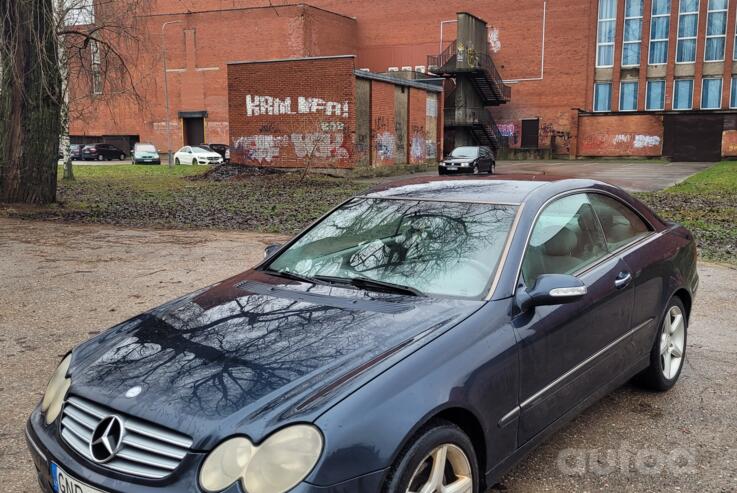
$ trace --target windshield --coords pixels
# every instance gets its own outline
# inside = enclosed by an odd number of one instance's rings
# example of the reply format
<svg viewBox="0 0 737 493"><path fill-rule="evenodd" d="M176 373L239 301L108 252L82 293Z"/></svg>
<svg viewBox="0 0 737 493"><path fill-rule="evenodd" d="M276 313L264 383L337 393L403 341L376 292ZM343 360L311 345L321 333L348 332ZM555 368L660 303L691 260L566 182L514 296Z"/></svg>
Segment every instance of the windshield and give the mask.
<svg viewBox="0 0 737 493"><path fill-rule="evenodd" d="M208 153L212 152L211 150L203 148L204 147L191 147L192 153Z"/></svg>
<svg viewBox="0 0 737 493"><path fill-rule="evenodd" d="M460 158L474 158L478 156L478 147L458 147L453 150L450 155L451 157Z"/></svg>
<svg viewBox="0 0 737 493"><path fill-rule="evenodd" d="M485 291L496 268L516 211L515 207L505 205L361 198L355 198L330 214L270 263L268 269L313 278L323 276L346 279L364 278L405 286L426 294L466 297L480 297Z"/></svg>
<svg viewBox="0 0 737 493"><path fill-rule="evenodd" d="M148 144L136 144L134 148L135 152L148 152L155 153L156 149L154 145Z"/></svg>

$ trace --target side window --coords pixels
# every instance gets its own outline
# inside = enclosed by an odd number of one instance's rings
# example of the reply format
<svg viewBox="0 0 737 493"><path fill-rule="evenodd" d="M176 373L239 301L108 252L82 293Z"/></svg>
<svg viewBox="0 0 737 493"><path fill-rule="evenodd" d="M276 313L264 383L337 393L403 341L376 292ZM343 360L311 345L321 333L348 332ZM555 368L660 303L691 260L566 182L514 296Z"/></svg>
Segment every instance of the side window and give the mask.
<svg viewBox="0 0 737 493"><path fill-rule="evenodd" d="M593 208L586 194L581 193L564 197L549 204L540 214L533 228L522 265L522 272L528 286L532 286L541 274L572 274L608 254L605 240L595 216Z"/></svg>
<svg viewBox="0 0 737 493"><path fill-rule="evenodd" d="M605 195L592 193L589 198L598 217L604 233L609 250L611 251L634 241L649 233L650 229L642 219L632 210L628 206L613 198Z"/></svg>

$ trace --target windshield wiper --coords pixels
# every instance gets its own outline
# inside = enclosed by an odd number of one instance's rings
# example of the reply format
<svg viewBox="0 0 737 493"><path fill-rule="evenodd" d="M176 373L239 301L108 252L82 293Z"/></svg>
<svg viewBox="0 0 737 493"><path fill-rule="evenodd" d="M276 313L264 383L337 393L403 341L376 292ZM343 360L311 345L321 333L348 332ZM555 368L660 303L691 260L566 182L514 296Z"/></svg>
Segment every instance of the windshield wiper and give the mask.
<svg viewBox="0 0 737 493"><path fill-rule="evenodd" d="M305 282L312 284L317 284L317 279L307 276L287 271L282 271L268 268L263 271L272 275L289 279L294 280Z"/></svg>
<svg viewBox="0 0 737 493"><path fill-rule="evenodd" d="M348 284L359 288L384 292L403 294L413 296L426 296L421 291L409 286L371 279L366 277L345 278L341 277L317 275L315 279L332 283L343 284Z"/></svg>

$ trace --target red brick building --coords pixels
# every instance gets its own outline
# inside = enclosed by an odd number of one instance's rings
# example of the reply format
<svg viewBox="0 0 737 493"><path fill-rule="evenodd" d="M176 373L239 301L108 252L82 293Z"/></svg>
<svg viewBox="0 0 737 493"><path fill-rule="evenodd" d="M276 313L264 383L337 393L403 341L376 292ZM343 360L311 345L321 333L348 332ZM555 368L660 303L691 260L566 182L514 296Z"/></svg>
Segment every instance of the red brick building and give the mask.
<svg viewBox="0 0 737 493"><path fill-rule="evenodd" d="M157 0L142 21L149 36L137 65L147 104L141 108L113 100L112 108L72 122L71 132L75 140L118 139L149 141L166 150L166 121L163 88L163 52L166 56L171 113L169 118L173 148L199 140L234 144L235 135L228 119L228 65L232 62L349 55L355 69L381 73L404 69L428 71L428 55L441 55L458 37L458 12L466 12L488 22L485 50L512 93L511 100L490 110L508 147L526 155L589 156L667 156L677 159L717 159L722 154L736 154L737 120L732 109L737 107L735 32L737 0L574 0L553 3L546 0L519 0L512 6L505 0L467 1L313 0L310 5L261 0ZM391 101L390 91L377 83L373 89L370 108L380 112L382 99ZM357 123L342 139L355 150L360 147ZM269 86L277 87L285 80L276 73L255 95L269 95ZM455 86L446 81L444 100L452 100ZM413 100L409 90L409 109Z"/></svg>

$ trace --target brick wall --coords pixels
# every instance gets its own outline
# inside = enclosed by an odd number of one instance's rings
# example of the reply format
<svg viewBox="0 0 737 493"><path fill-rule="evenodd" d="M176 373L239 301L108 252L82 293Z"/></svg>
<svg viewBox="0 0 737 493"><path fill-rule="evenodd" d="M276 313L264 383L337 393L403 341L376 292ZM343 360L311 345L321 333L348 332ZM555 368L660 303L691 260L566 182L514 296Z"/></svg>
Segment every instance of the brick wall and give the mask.
<svg viewBox="0 0 737 493"><path fill-rule="evenodd" d="M235 163L255 165L287 167L352 167L355 120L355 92L354 61L352 57L342 57L278 62L233 64L228 66L229 118L232 149L231 158Z"/></svg>
<svg viewBox="0 0 737 493"><path fill-rule="evenodd" d="M660 115L580 115L577 140L579 156L594 157L608 157L629 156L654 157L662 155L663 133L663 121Z"/></svg>
<svg viewBox="0 0 737 493"><path fill-rule="evenodd" d="M372 159L372 166L378 166L391 165L405 160L403 156L397 157L395 113L395 102L394 85L377 81L372 81L371 94L371 134L373 146Z"/></svg>
<svg viewBox="0 0 737 493"><path fill-rule="evenodd" d="M420 164L426 162L428 158L428 136L431 135L428 131L427 126L427 103L428 95L426 91L410 88L409 97L409 123L408 127L409 131L408 137L409 149L409 164Z"/></svg>

